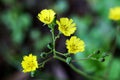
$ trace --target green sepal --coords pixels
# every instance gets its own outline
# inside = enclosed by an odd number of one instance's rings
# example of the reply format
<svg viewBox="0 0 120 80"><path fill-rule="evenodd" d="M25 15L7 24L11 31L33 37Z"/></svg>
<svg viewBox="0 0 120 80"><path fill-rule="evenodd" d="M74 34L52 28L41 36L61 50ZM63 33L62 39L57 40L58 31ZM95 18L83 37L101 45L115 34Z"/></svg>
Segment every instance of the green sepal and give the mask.
<svg viewBox="0 0 120 80"><path fill-rule="evenodd" d="M57 16L55 14L55 17L52 23L47 25L49 26L47 27L51 28L54 28L56 24L56 22Z"/></svg>
<svg viewBox="0 0 120 80"><path fill-rule="evenodd" d="M70 63L72 59L71 57L67 57L66 59L66 63L69 64L70 64Z"/></svg>
<svg viewBox="0 0 120 80"><path fill-rule="evenodd" d="M33 70L31 73L30 71L30 76L33 77L34 77L35 72Z"/></svg>
<svg viewBox="0 0 120 80"><path fill-rule="evenodd" d="M52 44L50 42L47 46L48 49L52 49Z"/></svg>
<svg viewBox="0 0 120 80"><path fill-rule="evenodd" d="M49 29L50 28L53 28L52 22L51 24L48 24Z"/></svg>

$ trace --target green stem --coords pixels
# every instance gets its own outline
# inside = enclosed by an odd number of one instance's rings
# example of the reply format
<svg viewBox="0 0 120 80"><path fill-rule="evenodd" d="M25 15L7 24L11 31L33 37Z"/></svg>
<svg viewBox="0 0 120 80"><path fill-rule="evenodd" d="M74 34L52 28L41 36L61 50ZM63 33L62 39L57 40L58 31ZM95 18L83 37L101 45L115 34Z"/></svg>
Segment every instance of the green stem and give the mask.
<svg viewBox="0 0 120 80"><path fill-rule="evenodd" d="M56 39L60 37L61 32L59 30L59 32L55 38L55 42L56 40Z"/></svg>
<svg viewBox="0 0 120 80"><path fill-rule="evenodd" d="M76 62L82 60L92 60L99 61L97 59L92 57L92 56L96 54L91 54L86 58L82 58L78 60L72 60L72 62Z"/></svg>
<svg viewBox="0 0 120 80"><path fill-rule="evenodd" d="M102 80L102 79L95 77L90 76L88 75L84 72L79 69L78 69L71 63L68 65L76 72L86 78L92 80ZM58 56L54 56L54 58L66 63L66 60L65 59Z"/></svg>
<svg viewBox="0 0 120 80"><path fill-rule="evenodd" d="M88 79L94 80L93 79L93 78L80 70L76 68L73 64L69 64L69 65L74 71Z"/></svg>
<svg viewBox="0 0 120 80"><path fill-rule="evenodd" d="M55 37L54 32L54 28L51 28L52 32L51 31L52 35L52 39L53 51L54 56L56 56L55 51Z"/></svg>
<svg viewBox="0 0 120 80"><path fill-rule="evenodd" d="M53 57L51 57L45 60L41 63L39 63L40 68L41 67L44 67L45 63L51 60Z"/></svg>
<svg viewBox="0 0 120 80"><path fill-rule="evenodd" d="M88 58L93 57L91 56L96 55L92 53L92 54L89 55Z"/></svg>
<svg viewBox="0 0 120 80"><path fill-rule="evenodd" d="M42 62L44 63L44 64L53 58L51 57L46 60Z"/></svg>
<svg viewBox="0 0 120 80"><path fill-rule="evenodd" d="M48 52L45 54L49 54L52 53L52 50Z"/></svg>
<svg viewBox="0 0 120 80"><path fill-rule="evenodd" d="M67 57L69 54L64 53L66 54L56 51L54 52L65 57Z"/></svg>
<svg viewBox="0 0 120 80"><path fill-rule="evenodd" d="M82 58L78 60L72 60L72 62L77 62L81 60L89 60L100 61L98 59L94 58L90 57L92 58Z"/></svg>
<svg viewBox="0 0 120 80"><path fill-rule="evenodd" d="M66 62L66 60L65 59L58 56L54 56L54 58L60 60L64 62Z"/></svg>
<svg viewBox="0 0 120 80"><path fill-rule="evenodd" d="M76 62L82 60L87 60L91 58L82 58L78 60L72 60L72 62Z"/></svg>

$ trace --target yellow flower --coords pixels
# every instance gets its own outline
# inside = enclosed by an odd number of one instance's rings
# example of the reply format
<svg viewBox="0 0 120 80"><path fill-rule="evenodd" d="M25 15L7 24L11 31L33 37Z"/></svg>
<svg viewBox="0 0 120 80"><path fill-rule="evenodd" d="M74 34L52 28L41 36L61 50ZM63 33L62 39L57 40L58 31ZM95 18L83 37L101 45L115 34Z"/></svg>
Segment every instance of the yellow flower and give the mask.
<svg viewBox="0 0 120 80"><path fill-rule="evenodd" d="M69 39L71 40L66 40L66 46L68 50L68 53L73 54L75 54L79 52L83 52L85 47L84 41L80 39L75 36L73 36Z"/></svg>
<svg viewBox="0 0 120 80"><path fill-rule="evenodd" d="M37 56L33 56L32 54L29 54L29 56L24 56L23 58L23 62L22 60L21 64L23 68L23 72L25 72L23 73L30 72L37 70L35 69L38 68Z"/></svg>
<svg viewBox="0 0 120 80"><path fill-rule="evenodd" d="M76 28L76 24L72 22L74 21L72 19L64 18L60 18L60 21L57 20L56 23L58 24L58 28L60 32L62 32L65 36L69 36L75 32Z"/></svg>
<svg viewBox="0 0 120 80"><path fill-rule="evenodd" d="M45 24L49 24L52 23L53 19L54 21L55 15L56 13L51 9L46 9L42 10L39 14L38 12L38 19Z"/></svg>
<svg viewBox="0 0 120 80"><path fill-rule="evenodd" d="M120 20L120 7L114 7L116 8L111 8L109 12L109 19L117 21Z"/></svg>

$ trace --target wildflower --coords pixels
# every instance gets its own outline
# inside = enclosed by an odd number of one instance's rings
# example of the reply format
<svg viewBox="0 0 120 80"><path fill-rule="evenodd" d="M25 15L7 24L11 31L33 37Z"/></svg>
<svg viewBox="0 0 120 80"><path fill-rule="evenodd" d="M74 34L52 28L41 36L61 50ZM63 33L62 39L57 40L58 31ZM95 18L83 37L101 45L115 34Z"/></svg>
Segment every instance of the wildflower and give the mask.
<svg viewBox="0 0 120 80"><path fill-rule="evenodd" d="M38 12L38 19L45 24L49 24L52 23L55 17L55 13L56 14L52 9L46 9L42 10L39 14Z"/></svg>
<svg viewBox="0 0 120 80"><path fill-rule="evenodd" d="M109 12L109 19L117 21L120 20L120 7L114 7L116 8L111 8Z"/></svg>
<svg viewBox="0 0 120 80"><path fill-rule="evenodd" d="M68 53L72 54L76 54L78 52L83 52L85 47L84 41L80 39L75 36L73 36L69 39L71 40L66 40L66 44L68 51Z"/></svg>
<svg viewBox="0 0 120 80"><path fill-rule="evenodd" d="M23 71L24 73L29 72L35 71L36 69L37 68L38 68L37 56L33 56L32 54L29 54L29 56L24 56L23 58L23 62L22 60L21 64L24 70Z"/></svg>
<svg viewBox="0 0 120 80"><path fill-rule="evenodd" d="M58 24L58 28L60 32L62 32L65 36L69 36L75 32L76 28L76 26L75 28L76 24L72 22L74 21L72 19L64 18L60 18L60 21L57 20L56 23Z"/></svg>

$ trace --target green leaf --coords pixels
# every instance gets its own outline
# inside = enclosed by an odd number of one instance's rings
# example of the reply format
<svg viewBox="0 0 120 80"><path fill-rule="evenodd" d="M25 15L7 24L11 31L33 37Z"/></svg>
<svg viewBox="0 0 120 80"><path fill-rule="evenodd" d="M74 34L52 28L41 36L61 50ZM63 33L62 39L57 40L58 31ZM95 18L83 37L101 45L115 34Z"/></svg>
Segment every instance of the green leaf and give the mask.
<svg viewBox="0 0 120 80"><path fill-rule="evenodd" d="M77 26L76 35L82 37L86 37L84 36L89 34L88 33L89 25L90 25L92 20L90 19L92 19L91 16L88 15L84 17L81 17L77 15L73 15L71 16L74 21L75 22Z"/></svg>
<svg viewBox="0 0 120 80"><path fill-rule="evenodd" d="M47 44L51 42L51 38L50 35L46 35L39 37L39 39L35 40L34 39L34 44L33 45L35 50L41 50L45 48L46 48Z"/></svg>
<svg viewBox="0 0 120 80"><path fill-rule="evenodd" d="M21 44L23 41L25 36L25 32L28 30L31 23L31 19L30 15L26 13L22 13L18 14L18 11L20 11L18 7L18 9L13 8L11 9L10 9L6 11L3 12L1 18L2 21L11 32L11 35L10 35L12 39L12 40L15 44L18 43L16 44Z"/></svg>
<svg viewBox="0 0 120 80"><path fill-rule="evenodd" d="M120 80L120 59L114 58L110 64L112 65L108 67L110 67L109 70L109 80Z"/></svg>
<svg viewBox="0 0 120 80"><path fill-rule="evenodd" d="M33 29L30 33L30 37L34 40L38 40L40 38L41 34L39 30Z"/></svg>

